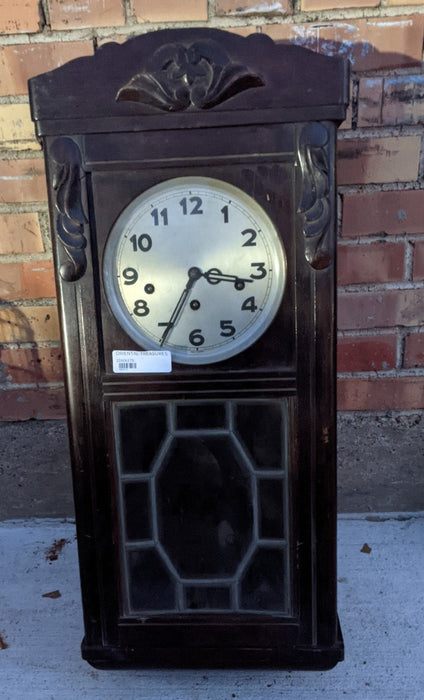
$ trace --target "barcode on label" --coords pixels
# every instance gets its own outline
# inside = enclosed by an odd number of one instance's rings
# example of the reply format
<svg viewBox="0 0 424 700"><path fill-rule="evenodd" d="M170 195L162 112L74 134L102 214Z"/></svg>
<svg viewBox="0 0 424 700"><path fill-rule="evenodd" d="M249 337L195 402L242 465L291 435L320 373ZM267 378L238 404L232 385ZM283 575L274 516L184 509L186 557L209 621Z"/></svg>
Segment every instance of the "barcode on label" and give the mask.
<svg viewBox="0 0 424 700"><path fill-rule="evenodd" d="M118 365L119 370L134 369L138 368L137 367L137 364L132 362L119 362Z"/></svg>
<svg viewBox="0 0 424 700"><path fill-rule="evenodd" d="M115 350L112 353L112 362L113 372L118 373L160 373L172 371L171 354L169 351L157 350L153 351Z"/></svg>

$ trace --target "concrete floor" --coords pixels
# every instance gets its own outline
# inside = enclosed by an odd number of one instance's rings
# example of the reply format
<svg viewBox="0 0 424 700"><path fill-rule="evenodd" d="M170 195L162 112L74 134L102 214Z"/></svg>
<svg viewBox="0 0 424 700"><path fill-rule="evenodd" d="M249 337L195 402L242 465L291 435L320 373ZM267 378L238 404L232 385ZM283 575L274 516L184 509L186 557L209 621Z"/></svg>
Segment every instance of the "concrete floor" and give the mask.
<svg viewBox="0 0 424 700"><path fill-rule="evenodd" d="M74 524L57 520L7 521L0 523L0 657L1 697L5 700L109 700L233 700L271 700L280 699L313 700L317 698L368 700L422 700L424 684L423 644L424 616L424 513L381 515L373 516L341 516L339 522L339 610L346 650L346 660L329 672L247 671L97 671L80 659L79 647L82 636L82 625ZM57 559L51 562L47 556L54 541L63 538L66 542ZM43 597L58 590L59 597Z"/></svg>

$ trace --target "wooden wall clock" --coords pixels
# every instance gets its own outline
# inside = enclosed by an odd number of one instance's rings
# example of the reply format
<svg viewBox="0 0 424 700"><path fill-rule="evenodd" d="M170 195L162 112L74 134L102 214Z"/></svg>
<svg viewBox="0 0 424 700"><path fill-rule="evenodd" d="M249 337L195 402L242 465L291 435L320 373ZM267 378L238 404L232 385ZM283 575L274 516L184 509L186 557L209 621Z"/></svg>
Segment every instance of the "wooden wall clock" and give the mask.
<svg viewBox="0 0 424 700"><path fill-rule="evenodd" d="M260 33L246 38L213 29L163 30L129 40L123 45L107 44L92 57L78 59L30 81L31 109L45 153L63 344L85 627L82 656L98 668L157 666L228 666L330 668L344 656L336 609L335 528L335 377L334 372L335 206L334 173L336 128L345 115L348 81L345 62L293 46L276 44Z"/></svg>

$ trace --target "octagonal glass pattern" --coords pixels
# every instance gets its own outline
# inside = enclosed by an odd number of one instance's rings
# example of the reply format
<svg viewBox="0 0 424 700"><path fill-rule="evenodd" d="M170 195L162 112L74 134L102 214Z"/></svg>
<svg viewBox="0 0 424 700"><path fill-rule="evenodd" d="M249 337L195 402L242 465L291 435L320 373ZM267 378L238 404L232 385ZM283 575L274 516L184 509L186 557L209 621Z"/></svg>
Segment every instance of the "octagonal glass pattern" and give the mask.
<svg viewBox="0 0 424 700"><path fill-rule="evenodd" d="M221 401L115 402L114 409L123 572L122 613L129 617L191 613L258 613L284 616L290 614L290 584L288 494L289 464L288 451L289 399L261 400L246 399Z"/></svg>

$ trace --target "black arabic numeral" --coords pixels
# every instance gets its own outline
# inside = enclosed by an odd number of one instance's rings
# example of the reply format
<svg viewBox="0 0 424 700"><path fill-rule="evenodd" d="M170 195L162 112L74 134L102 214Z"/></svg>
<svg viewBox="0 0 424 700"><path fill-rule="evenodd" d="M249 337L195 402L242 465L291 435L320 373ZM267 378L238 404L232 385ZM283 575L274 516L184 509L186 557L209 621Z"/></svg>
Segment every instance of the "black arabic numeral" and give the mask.
<svg viewBox="0 0 424 700"><path fill-rule="evenodd" d="M146 301L142 299L140 299L135 301L134 309L133 310L133 314L139 317L143 317L148 315L150 312L150 310L148 306Z"/></svg>
<svg viewBox="0 0 424 700"><path fill-rule="evenodd" d="M241 310L247 310L251 312L255 312L258 308L255 303L255 298L254 296L250 296L243 301L241 308Z"/></svg>
<svg viewBox="0 0 424 700"><path fill-rule="evenodd" d="M204 344L205 340L205 339L201 333L201 329L194 329L189 335L189 341L193 346L198 347Z"/></svg>
<svg viewBox="0 0 424 700"><path fill-rule="evenodd" d="M194 204L193 208L188 212L187 203L187 199L185 196L179 203L182 208L184 215L191 214L189 215L203 214L202 205L202 200L199 196L194 196L189 198L190 203Z"/></svg>
<svg viewBox="0 0 424 700"><path fill-rule="evenodd" d="M136 252L139 250L143 252L148 252L152 247L152 241L151 237L147 234L142 234L137 238L135 234L129 239L133 246L133 251Z"/></svg>
<svg viewBox="0 0 424 700"><path fill-rule="evenodd" d="M258 274L253 274L253 273L249 276L253 279L262 279L266 276L267 272L265 268L265 263L263 262L252 262L250 267L257 268L258 272Z"/></svg>
<svg viewBox="0 0 424 700"><path fill-rule="evenodd" d="M138 272L134 268L128 267L123 270L122 275L125 281L124 282L125 285L132 285L136 283L138 279Z"/></svg>
<svg viewBox="0 0 424 700"><path fill-rule="evenodd" d="M242 244L242 247L255 246L257 245L255 241L257 234L255 230L249 228L242 231L241 233L242 237L246 235L250 237Z"/></svg>
<svg viewBox="0 0 424 700"><path fill-rule="evenodd" d="M229 210L228 205L226 205L221 209L221 213L223 214L224 219L224 223L228 223L229 221Z"/></svg>
<svg viewBox="0 0 424 700"><path fill-rule="evenodd" d="M230 337L234 335L236 331L235 327L232 324L232 320L221 320L220 323L221 332L220 335L224 337Z"/></svg>
<svg viewBox="0 0 424 700"><path fill-rule="evenodd" d="M168 226L168 215L167 208L162 209L159 213L158 208L154 208L151 212L151 216L153 217L154 223L155 226L159 226L160 222L160 217L162 220L162 222L164 226Z"/></svg>

